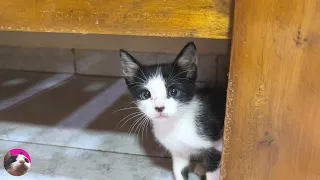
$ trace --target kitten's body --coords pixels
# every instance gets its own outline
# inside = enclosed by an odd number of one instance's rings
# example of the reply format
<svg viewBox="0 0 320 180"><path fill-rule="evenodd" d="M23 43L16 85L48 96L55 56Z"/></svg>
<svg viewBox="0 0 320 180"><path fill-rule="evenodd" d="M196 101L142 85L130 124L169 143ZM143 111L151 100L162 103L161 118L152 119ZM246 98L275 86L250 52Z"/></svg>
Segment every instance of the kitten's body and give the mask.
<svg viewBox="0 0 320 180"><path fill-rule="evenodd" d="M197 93L186 109L182 116L174 120L169 124L165 122L153 122L153 130L156 138L164 147L170 151L174 158L178 159L188 159L193 156L205 158L205 164L206 171L211 172L215 170L216 174L212 177L207 177L207 180L217 180L219 175L218 168L220 161L220 154L222 151L222 134L224 114L224 108L220 109L218 108L224 106L225 102L225 91L222 89L214 89L205 87L197 89ZM181 174L181 170L182 166L177 165L178 167L173 167L176 174ZM185 180L186 178L186 174L182 174Z"/></svg>
<svg viewBox="0 0 320 180"><path fill-rule="evenodd" d="M172 64L162 64L149 66L145 66L141 64L129 54L122 50L120 53L123 70L129 90L136 101L139 109L144 113L146 117L152 121L153 129L156 138L165 148L171 152L173 159L173 169L176 180L183 180L187 178L185 169L188 167L191 156L201 156L206 157L207 164L206 168L208 180L215 180L219 179L219 166L222 148L222 134L225 110L225 97L226 93L225 89L215 89L204 87L200 88L195 85L197 74L197 58L195 44L189 43L184 48Z"/></svg>

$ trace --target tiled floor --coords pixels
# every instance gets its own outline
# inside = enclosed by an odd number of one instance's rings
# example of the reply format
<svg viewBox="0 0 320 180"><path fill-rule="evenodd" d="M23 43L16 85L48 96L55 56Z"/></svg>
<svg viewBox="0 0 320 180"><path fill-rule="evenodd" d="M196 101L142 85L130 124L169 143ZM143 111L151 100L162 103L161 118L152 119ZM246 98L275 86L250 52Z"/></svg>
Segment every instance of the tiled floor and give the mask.
<svg viewBox="0 0 320 180"><path fill-rule="evenodd" d="M144 179L149 180L168 180L173 179L171 173L171 159L159 145L153 141L150 127L145 124L136 123L138 118L127 94L124 80L115 78L80 76L65 74L58 74L15 71L0 71L0 157L2 158L9 149L15 147L23 148L30 153L32 160L32 169L22 179L74 180L78 179L89 180L139 180ZM0 166L0 179L20 179L10 175ZM191 179L199 179L196 177L191 175ZM127 109L119 111L119 110L127 107Z"/></svg>

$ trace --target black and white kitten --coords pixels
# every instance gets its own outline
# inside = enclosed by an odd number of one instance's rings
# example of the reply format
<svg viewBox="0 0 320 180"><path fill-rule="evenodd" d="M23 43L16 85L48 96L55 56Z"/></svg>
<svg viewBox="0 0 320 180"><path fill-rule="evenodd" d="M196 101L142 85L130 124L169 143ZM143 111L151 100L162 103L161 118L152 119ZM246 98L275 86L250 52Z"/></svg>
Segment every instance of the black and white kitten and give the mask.
<svg viewBox="0 0 320 180"><path fill-rule="evenodd" d="M120 49L120 55L123 72L128 88L138 107L152 123L153 127L153 132L157 140L172 154L174 175L176 180L184 180L188 178L186 171L189 165L190 157L200 155L206 158L206 180L218 180L220 173L220 163L222 148L222 135L224 123L226 94L225 88L220 89L202 88L197 87L195 82L197 77L197 55L195 43L189 42L182 50L173 62L169 64L148 65L143 65L126 51Z"/></svg>

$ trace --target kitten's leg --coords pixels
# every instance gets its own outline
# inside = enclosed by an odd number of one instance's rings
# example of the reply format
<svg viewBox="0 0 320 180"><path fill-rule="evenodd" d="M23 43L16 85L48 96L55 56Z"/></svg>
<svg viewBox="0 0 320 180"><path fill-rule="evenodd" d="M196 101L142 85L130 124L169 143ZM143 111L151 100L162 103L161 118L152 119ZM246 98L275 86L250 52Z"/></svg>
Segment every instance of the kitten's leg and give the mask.
<svg viewBox="0 0 320 180"><path fill-rule="evenodd" d="M221 152L213 151L208 154L210 155L207 155L207 165L206 180L219 180L220 178L220 166L221 156Z"/></svg>
<svg viewBox="0 0 320 180"><path fill-rule="evenodd" d="M182 154L178 153L172 153L173 165L173 171L175 178L175 180L187 180L188 177L185 177L187 173L185 172L188 170L189 162L189 156L186 156Z"/></svg>

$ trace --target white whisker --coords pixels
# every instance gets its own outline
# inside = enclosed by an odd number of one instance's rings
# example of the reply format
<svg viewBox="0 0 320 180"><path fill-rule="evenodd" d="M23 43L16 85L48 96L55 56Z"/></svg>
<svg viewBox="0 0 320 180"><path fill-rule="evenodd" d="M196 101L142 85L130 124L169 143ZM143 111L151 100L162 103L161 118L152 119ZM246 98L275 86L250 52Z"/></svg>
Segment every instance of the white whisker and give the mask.
<svg viewBox="0 0 320 180"><path fill-rule="evenodd" d="M118 123L116 127L118 127L118 125L128 117L132 115L134 115L128 119L122 124L120 128L121 128L130 120L135 117L138 117L136 116L143 114L140 112L135 112L130 114L124 118Z"/></svg>
<svg viewBox="0 0 320 180"><path fill-rule="evenodd" d="M138 109L138 107L126 107L128 108L124 108L114 111L113 113L119 112L120 111L134 109Z"/></svg>
<svg viewBox="0 0 320 180"><path fill-rule="evenodd" d="M131 135L132 131L134 128L141 120L144 116L142 114L142 116L135 120L133 124L130 126L129 131L129 138Z"/></svg>
<svg viewBox="0 0 320 180"><path fill-rule="evenodd" d="M139 138L139 133L144 122L145 117L144 117L138 121L140 121L140 122L137 127L134 133L136 133L136 131L138 131L137 134L137 138ZM143 137L143 136L142 135L142 137Z"/></svg>
<svg viewBox="0 0 320 180"><path fill-rule="evenodd" d="M145 119L144 122L145 120L144 125L144 126L142 130L142 144L143 142L144 137L143 139L144 129L146 129L146 136L147 140L149 139L147 138L148 136L147 132L148 128L149 119L147 117L143 118Z"/></svg>

